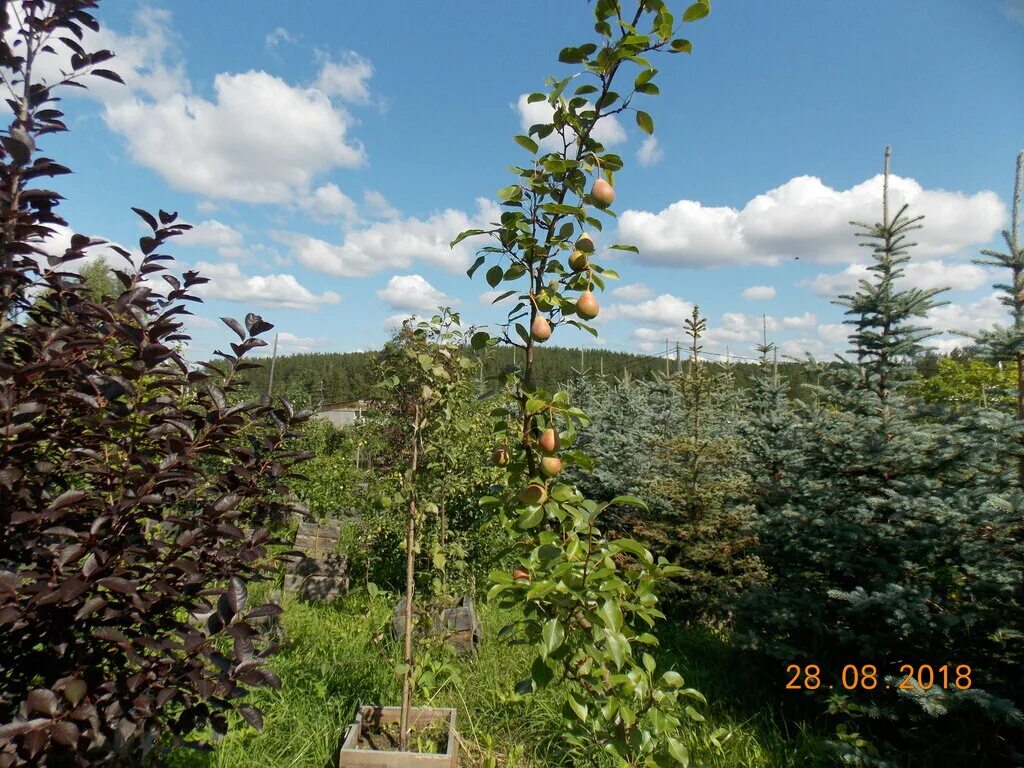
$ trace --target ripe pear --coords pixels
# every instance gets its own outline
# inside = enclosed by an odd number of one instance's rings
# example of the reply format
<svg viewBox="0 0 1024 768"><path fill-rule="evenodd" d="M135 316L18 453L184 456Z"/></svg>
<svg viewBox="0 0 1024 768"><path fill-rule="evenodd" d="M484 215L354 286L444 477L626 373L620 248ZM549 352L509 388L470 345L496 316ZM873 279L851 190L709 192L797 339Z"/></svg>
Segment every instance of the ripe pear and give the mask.
<svg viewBox="0 0 1024 768"><path fill-rule="evenodd" d="M531 335L533 339L539 342L543 342L549 339L552 333L552 328L548 320L542 316L538 315L531 324Z"/></svg>
<svg viewBox="0 0 1024 768"><path fill-rule="evenodd" d="M598 178L594 183L591 192L591 196L598 207L605 208L609 206L614 202L615 194L613 187L604 178Z"/></svg>
<svg viewBox="0 0 1024 768"><path fill-rule="evenodd" d="M599 314L600 308L598 300L593 292L588 290L582 293L577 300L576 305L576 311L579 316L585 320L592 320Z"/></svg>
<svg viewBox="0 0 1024 768"><path fill-rule="evenodd" d="M561 472L563 467L561 459L556 456L544 456L541 461L541 468L544 474L549 477L553 477L557 475Z"/></svg>
<svg viewBox="0 0 1024 768"><path fill-rule="evenodd" d="M513 578L516 580L523 580L530 581L530 576L529 572L525 569L521 567L517 567L513 572Z"/></svg>
<svg viewBox="0 0 1024 768"><path fill-rule="evenodd" d="M576 249L585 253L592 253L595 248L594 242L588 233L582 233L575 243L575 247Z"/></svg>
<svg viewBox="0 0 1024 768"><path fill-rule="evenodd" d="M508 450L503 447L497 447L492 453L492 463L496 466L503 467L509 464L510 458Z"/></svg>
<svg viewBox="0 0 1024 768"><path fill-rule="evenodd" d="M575 272L579 272L585 270L588 265L588 258L585 252L579 249L577 249L571 253L568 259L569 267Z"/></svg>
<svg viewBox="0 0 1024 768"><path fill-rule="evenodd" d="M538 445L541 450L549 454L557 451L560 446L560 438L557 431L552 428L547 428L542 431L538 439Z"/></svg>
<svg viewBox="0 0 1024 768"><path fill-rule="evenodd" d="M547 491L544 485L537 482L532 482L527 486L518 492L518 499L525 504L532 505L540 505L545 503L547 499Z"/></svg>

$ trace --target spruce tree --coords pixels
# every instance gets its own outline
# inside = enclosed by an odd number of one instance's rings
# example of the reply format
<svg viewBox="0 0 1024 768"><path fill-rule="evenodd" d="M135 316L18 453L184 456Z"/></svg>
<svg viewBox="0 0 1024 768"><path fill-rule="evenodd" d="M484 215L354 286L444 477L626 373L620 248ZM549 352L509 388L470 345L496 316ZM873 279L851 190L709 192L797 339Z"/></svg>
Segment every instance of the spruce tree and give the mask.
<svg viewBox="0 0 1024 768"><path fill-rule="evenodd" d="M998 560L983 534L986 515L959 487L944 482L942 473L951 431L944 423L920 413L904 392L922 343L933 333L920 321L934 305L938 291L902 287L899 282L910 256L909 234L920 227L921 217L911 217L905 204L891 217L888 196L889 153L887 149L881 222L861 228L872 255L871 278L861 281L858 292L838 298L847 311L853 360L820 367L823 382L813 403L802 408L803 450L798 492L776 508L766 507L759 526L760 553L770 570L771 587L753 592L740 617L752 644L786 664L816 664L824 677L816 696L829 698L829 710L853 716L869 714L868 735L887 754L914 754L917 765L944 765L992 751L993 732L980 727L990 716L1011 720L1018 715L1012 705L976 683L972 690L925 688L917 670L925 663L935 668L989 658L987 634L994 628L987 610L1000 588L988 582L980 594L971 583ZM876 689L843 691L839 674L846 664L878 671ZM863 748L849 737L841 740L849 760L881 765ZM908 690L900 690L902 663L915 665Z"/></svg>

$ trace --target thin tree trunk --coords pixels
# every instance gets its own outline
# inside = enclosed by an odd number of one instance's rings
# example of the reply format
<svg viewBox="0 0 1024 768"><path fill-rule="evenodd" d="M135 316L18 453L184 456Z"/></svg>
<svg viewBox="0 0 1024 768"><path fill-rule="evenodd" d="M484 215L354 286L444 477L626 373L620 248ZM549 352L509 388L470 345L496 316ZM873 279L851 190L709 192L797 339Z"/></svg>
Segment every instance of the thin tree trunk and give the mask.
<svg viewBox="0 0 1024 768"><path fill-rule="evenodd" d="M409 496L409 512L406 543L407 552L406 571L406 590L404 648L404 665L402 699L400 721L400 751L408 751L410 727L411 693L411 681L413 658L413 606L415 594L415 560L416 520L417 512L415 495L419 437L420 411L418 403L415 408Z"/></svg>

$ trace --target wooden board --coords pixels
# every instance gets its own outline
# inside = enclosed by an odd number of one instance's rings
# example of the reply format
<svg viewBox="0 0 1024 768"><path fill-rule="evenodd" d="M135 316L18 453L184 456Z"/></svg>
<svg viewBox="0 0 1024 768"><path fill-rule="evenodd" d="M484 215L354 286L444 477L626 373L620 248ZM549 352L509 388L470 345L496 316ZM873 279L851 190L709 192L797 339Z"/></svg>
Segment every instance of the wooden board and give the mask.
<svg viewBox="0 0 1024 768"><path fill-rule="evenodd" d="M355 721L347 730L339 755L339 768L458 768L459 741L456 729L457 710L444 708L413 707L410 713L410 725L414 728L421 728L446 719L449 724L447 754L428 754L409 752L365 750L357 748L364 726L400 722L401 707L380 707L364 706L359 709Z"/></svg>

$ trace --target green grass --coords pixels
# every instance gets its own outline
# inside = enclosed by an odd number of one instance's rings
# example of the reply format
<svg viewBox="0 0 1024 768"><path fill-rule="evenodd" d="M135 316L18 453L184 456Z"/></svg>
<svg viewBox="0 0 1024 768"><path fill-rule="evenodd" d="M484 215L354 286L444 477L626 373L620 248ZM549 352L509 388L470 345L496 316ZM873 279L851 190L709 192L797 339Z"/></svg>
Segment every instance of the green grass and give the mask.
<svg viewBox="0 0 1024 768"><path fill-rule="evenodd" d="M169 755L170 768L324 768L335 765L340 741L357 703L398 704L401 688L394 671L401 651L386 633L392 605L386 598L356 593L329 605L288 601L283 619L288 639L271 664L284 683L280 691L256 690L250 700L264 711L264 730L236 727L209 752L178 750ZM787 723L777 712L779 699L745 670L738 652L710 630L669 628L663 634L661 662L674 667L707 696L706 722L694 724L686 734L695 765L717 768L773 768L830 766L821 737L802 724ZM457 707L460 736L463 741L462 767L546 768L550 766L605 766L598 756L568 751L558 731L563 692L556 688L525 698L512 694L515 682L525 676L530 651L495 640L498 630L511 616L484 604L480 609L485 641L475 658L455 662L452 677L426 701L421 698L415 703ZM718 731L719 748L713 745L709 735Z"/></svg>

